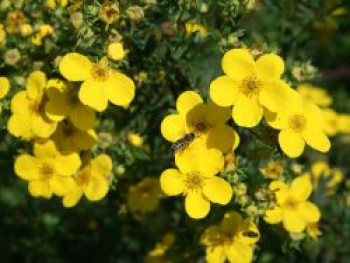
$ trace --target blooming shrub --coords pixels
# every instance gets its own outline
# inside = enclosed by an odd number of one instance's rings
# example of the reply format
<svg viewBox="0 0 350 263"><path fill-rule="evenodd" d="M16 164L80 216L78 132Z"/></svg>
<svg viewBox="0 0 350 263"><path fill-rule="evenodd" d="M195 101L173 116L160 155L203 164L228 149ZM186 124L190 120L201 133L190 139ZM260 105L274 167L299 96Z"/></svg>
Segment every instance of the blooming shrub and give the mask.
<svg viewBox="0 0 350 263"><path fill-rule="evenodd" d="M36 1L0 0L0 126L2 139L0 143L0 165L2 172L0 179L0 262L7 262L184 262L232 263L259 262L348 262L350 258L348 244L350 224L349 146L350 142L349 43L349 5L346 1L320 0L309 1L235 0L180 1L148 0L122 1L112 0L40 0Z"/></svg>

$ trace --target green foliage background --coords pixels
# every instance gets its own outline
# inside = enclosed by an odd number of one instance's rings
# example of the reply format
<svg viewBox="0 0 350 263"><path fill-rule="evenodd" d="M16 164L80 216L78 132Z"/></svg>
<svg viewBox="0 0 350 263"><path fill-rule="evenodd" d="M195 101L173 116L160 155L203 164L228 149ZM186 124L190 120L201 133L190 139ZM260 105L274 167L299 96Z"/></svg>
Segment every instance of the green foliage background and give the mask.
<svg viewBox="0 0 350 263"><path fill-rule="evenodd" d="M201 233L209 224L218 222L224 209L215 207L207 219L199 221L190 220L185 214L180 199L163 199L157 210L139 220L129 213L125 204L128 188L146 176L158 177L164 169L172 166L173 160L168 144L160 135L159 126L162 118L174 109L177 96L185 90L197 90L206 98L210 81L220 74L220 60L223 53L230 48L258 44L262 46L264 51L277 51L286 59L287 67L286 77L294 84L298 84L291 74L292 66L296 64L304 65L308 60L320 72L312 82L328 90L334 99L334 107L338 112L350 113L350 14L333 17L332 12L338 7L346 7L350 13L350 4L345 0L261 0L256 10L247 10L242 0L182 0L176 1L158 0L157 5L148 5L141 1L119 1L121 11L136 3L144 8L145 19L137 23L122 16L121 21L109 26L99 20L97 14L100 1L85 1L82 11L84 15L84 26L78 30L69 23L70 15L66 8L59 8L53 12L43 11L43 1L25 1L23 9L31 21L41 21L51 24L55 29L54 37L45 41L43 47L36 47L16 36L8 37L7 48L18 48L23 56L19 63L12 68L0 61L0 74L12 77L26 77L33 69L34 62L43 61L43 70L52 76L60 76L53 62L56 57L75 51L97 60L104 56L108 38L114 29L122 35L124 45L129 51L128 60L113 65L133 77L137 84L137 93L130 112L113 106L99 116L100 121L98 131L112 134L113 142L105 151L114 158L114 175L113 188L102 202L92 203L83 200L73 209L64 209L58 199L46 201L32 198L27 194L26 184L13 174L13 161L19 150L30 146L8 135L6 129L6 121L9 116L9 101L4 102L0 123L0 262L143 262L145 256L166 232L176 233L176 241L168 256L175 262L203 262L204 250L197 244ZM318 243L308 241L292 242L287 234L277 227L268 226L260 222L262 237L255 252L256 262L350 262L350 219L349 198L350 188L349 181L345 181L330 200L317 193L313 197L322 210L322 228L323 234ZM251 178L249 184L253 185L259 182L257 171L253 169L255 161L260 161L256 149L249 142L250 134L239 129L242 140L237 153L244 156L240 171ZM344 168L349 174L350 152L350 143L348 138L334 138L329 158L332 165ZM150 152L134 147L127 142L126 135L130 130L141 134L150 148ZM189 20L203 25L210 31L206 37L195 34L187 36L183 26ZM328 28L319 29L314 26L316 21L328 23ZM140 72L147 72L148 80L141 83L138 79ZM12 94L21 89L20 85L13 81ZM0 21L6 21L5 12L0 11ZM299 158L301 163L308 163L308 158ZM203 13L202 5L207 4L208 11ZM0 50L1 56L6 51Z"/></svg>

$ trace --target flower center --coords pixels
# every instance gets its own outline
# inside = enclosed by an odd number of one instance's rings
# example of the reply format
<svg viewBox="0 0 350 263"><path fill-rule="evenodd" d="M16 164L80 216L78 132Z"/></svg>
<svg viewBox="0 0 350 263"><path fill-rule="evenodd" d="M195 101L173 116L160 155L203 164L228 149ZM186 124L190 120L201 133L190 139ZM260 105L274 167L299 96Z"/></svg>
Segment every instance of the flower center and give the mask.
<svg viewBox="0 0 350 263"><path fill-rule="evenodd" d="M195 173L189 173L184 181L186 192L193 191L197 191L201 190L204 185L205 178L199 173L197 172L193 172Z"/></svg>
<svg viewBox="0 0 350 263"><path fill-rule="evenodd" d="M298 201L292 198L288 198L285 202L285 204L284 204L286 208L294 210L295 209L296 209L299 203Z"/></svg>
<svg viewBox="0 0 350 263"><path fill-rule="evenodd" d="M243 94L249 97L251 97L258 94L259 90L261 86L261 82L254 76L250 76L242 81L242 83L240 89Z"/></svg>
<svg viewBox="0 0 350 263"><path fill-rule="evenodd" d="M44 179L48 180L49 179L53 176L54 172L54 168L52 167L53 166L47 163L45 163L41 166L40 171L40 172L43 178Z"/></svg>
<svg viewBox="0 0 350 263"><path fill-rule="evenodd" d="M209 128L207 123L203 122L200 122L195 125L195 129L200 133L203 133Z"/></svg>
<svg viewBox="0 0 350 263"><path fill-rule="evenodd" d="M76 178L76 181L78 185L82 186L86 185L89 181L90 180L90 176L89 172L85 170L84 172L84 170L79 173L78 174Z"/></svg>
<svg viewBox="0 0 350 263"><path fill-rule="evenodd" d="M295 114L296 115L292 115L289 119L289 126L292 130L296 132L300 132L304 130L306 125L306 121L305 117L301 115Z"/></svg>
<svg viewBox="0 0 350 263"><path fill-rule="evenodd" d="M62 129L63 131L64 136L68 137L74 134L74 130L73 126L68 123L65 123Z"/></svg>
<svg viewBox="0 0 350 263"><path fill-rule="evenodd" d="M108 70L108 66L105 65L101 63L98 63L94 65L91 70L91 74L94 80L99 81L105 81L108 77L109 73Z"/></svg>

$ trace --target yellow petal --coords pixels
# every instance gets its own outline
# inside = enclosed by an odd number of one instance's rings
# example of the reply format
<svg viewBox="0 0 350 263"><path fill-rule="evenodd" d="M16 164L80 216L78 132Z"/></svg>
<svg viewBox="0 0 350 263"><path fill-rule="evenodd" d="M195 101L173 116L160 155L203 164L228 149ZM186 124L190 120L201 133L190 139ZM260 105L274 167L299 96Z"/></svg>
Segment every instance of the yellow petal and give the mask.
<svg viewBox="0 0 350 263"><path fill-rule="evenodd" d="M277 203L281 205L282 204L283 204L288 197L290 193L289 187L283 182L281 181L275 180L277 181L272 181L269 185L269 189L273 192L276 197Z"/></svg>
<svg viewBox="0 0 350 263"><path fill-rule="evenodd" d="M213 128L209 131L207 139L207 147L210 148L214 148L219 150L225 153L234 149L238 147L239 141L239 137L237 133L236 133L234 129L227 125L221 125Z"/></svg>
<svg viewBox="0 0 350 263"><path fill-rule="evenodd" d="M203 218L207 216L210 210L210 202L203 197L202 193L197 191L192 191L194 192L189 192L185 198L185 209L187 213L190 217L195 219L199 219Z"/></svg>
<svg viewBox="0 0 350 263"><path fill-rule="evenodd" d="M81 161L78 153L70 153L72 154L62 155L58 156L55 160L55 166L57 171L60 175L67 176L72 175L77 171L81 164Z"/></svg>
<svg viewBox="0 0 350 263"><path fill-rule="evenodd" d="M52 197L52 193L53 194L47 181L43 181L39 180L40 181L35 181L29 182L28 186L28 190L30 194L34 197L42 197L48 199L49 199Z"/></svg>
<svg viewBox="0 0 350 263"><path fill-rule="evenodd" d="M300 217L296 210L290 210L286 209L285 211L284 209L283 221L283 225L286 230L293 233L298 233L302 232L306 228L306 224L302 217Z"/></svg>
<svg viewBox="0 0 350 263"><path fill-rule="evenodd" d="M84 192L88 200L93 201L97 201L103 199L106 195L108 193L109 187L107 179L104 177L95 177L91 178Z"/></svg>
<svg viewBox="0 0 350 263"><path fill-rule="evenodd" d="M65 102L69 101L70 97L70 92L72 88L67 85L66 84L63 80L54 78L53 79L49 79L46 85L46 94L49 100L52 100L58 102Z"/></svg>
<svg viewBox="0 0 350 263"><path fill-rule="evenodd" d="M135 87L134 83L130 78L123 74L115 71L112 71L110 79L106 85L107 85L107 95L109 99L110 102L116 105L121 106L128 106L131 102L133 99L135 95Z"/></svg>
<svg viewBox="0 0 350 263"><path fill-rule="evenodd" d="M255 97L251 98L248 97L244 95L239 95L236 102L234 107L233 108L232 116L237 125L250 128L255 126L258 125L263 115L263 108Z"/></svg>
<svg viewBox="0 0 350 263"><path fill-rule="evenodd" d="M282 130L279 134L278 138L279 142L280 145L283 152L290 157L293 158L300 156L303 152L305 145L304 139L302 137L299 133L296 133L290 130Z"/></svg>
<svg viewBox="0 0 350 263"><path fill-rule="evenodd" d="M231 118L231 111L232 113L231 107L223 107L219 106L212 102L209 102L208 106L207 104L206 121L213 126L218 125L224 124L226 122Z"/></svg>
<svg viewBox="0 0 350 263"><path fill-rule="evenodd" d="M223 107L232 106L236 100L237 99L238 91L238 83L231 78L227 76L221 76L212 81L210 85L210 97L212 101L218 105Z"/></svg>
<svg viewBox="0 0 350 263"><path fill-rule="evenodd" d="M14 96L11 102L11 109L12 113L19 114L27 116L31 114L31 113L29 110L30 106L30 102L28 98L27 93L26 91L18 91Z"/></svg>
<svg viewBox="0 0 350 263"><path fill-rule="evenodd" d="M95 125L96 121L96 115L93 109L90 108L84 105L78 105L71 109L71 110L69 114L69 117L72 123L79 129L84 131L92 129Z"/></svg>
<svg viewBox="0 0 350 263"><path fill-rule="evenodd" d="M224 247L224 246L219 245L217 246L208 246L206 249L206 261L209 263L224 263L226 258Z"/></svg>
<svg viewBox="0 0 350 263"><path fill-rule="evenodd" d="M0 77L0 99L4 98L7 94L10 88L10 83L8 79L9 78L4 77Z"/></svg>
<svg viewBox="0 0 350 263"><path fill-rule="evenodd" d="M281 80L276 81L272 81L264 83L259 94L259 102L269 110L273 112L281 113L286 112L293 111L293 112L302 110L303 104L302 100L298 93L293 89L285 82Z"/></svg>
<svg viewBox="0 0 350 263"><path fill-rule="evenodd" d="M35 180L40 179L40 175L39 170L40 166L40 162L38 159L31 156L27 154L22 154L16 159L14 167L15 173L21 178L25 180Z"/></svg>
<svg viewBox="0 0 350 263"><path fill-rule="evenodd" d="M266 121L268 125L275 129L280 129L278 130L286 129L288 126L288 116L284 114L280 114L270 111L266 108L264 106L264 116Z"/></svg>
<svg viewBox="0 0 350 263"><path fill-rule="evenodd" d="M328 152L331 146L331 144L328 138L325 134L325 133L320 130L317 130L307 129L302 132L302 135L308 145L317 150L321 152Z"/></svg>
<svg viewBox="0 0 350 263"><path fill-rule="evenodd" d="M13 114L9 119L7 124L7 128L10 134L14 135L16 137L20 137L24 140L28 140L32 139L34 135L33 134L29 120L18 114Z"/></svg>
<svg viewBox="0 0 350 263"><path fill-rule="evenodd" d="M272 54L267 54L260 56L256 62L257 76L265 80L273 79L276 80L280 78L284 71L284 63L283 59L279 56L271 53Z"/></svg>
<svg viewBox="0 0 350 263"><path fill-rule="evenodd" d="M35 143L34 146L34 155L39 158L54 158L59 154L55 145L53 141L49 140L46 141L42 143Z"/></svg>
<svg viewBox="0 0 350 263"><path fill-rule="evenodd" d="M294 198L300 201L304 201L307 200L310 195L312 191L312 184L310 179L309 176L305 175L301 175L293 180L290 187L291 194L293 197Z"/></svg>
<svg viewBox="0 0 350 263"><path fill-rule="evenodd" d="M265 213L264 219L267 223L271 224L275 224L280 223L283 219L283 210L279 207L277 207L271 210L267 210Z"/></svg>
<svg viewBox="0 0 350 263"><path fill-rule="evenodd" d="M62 120L68 116L70 109L70 104L63 103L59 101L56 101L50 100L45 103L45 115L52 121L53 121L57 122Z"/></svg>
<svg viewBox="0 0 350 263"><path fill-rule="evenodd" d="M97 142L97 135L94 130L82 131L77 129L76 132L76 133L73 138L75 146L80 150L88 150L94 146Z"/></svg>
<svg viewBox="0 0 350 263"><path fill-rule="evenodd" d="M107 176L112 170L113 165L111 157L106 154L100 154L91 161L91 167L92 173L101 175L102 176Z"/></svg>
<svg viewBox="0 0 350 263"><path fill-rule="evenodd" d="M90 75L91 73L92 64L90 60L85 56L81 55L77 53L69 53L64 56L60 62L59 67L60 72L67 80L72 81L83 81L87 79Z"/></svg>
<svg viewBox="0 0 350 263"><path fill-rule="evenodd" d="M253 248L249 245L237 242L234 242L226 248L226 252L229 260L230 262L239 263L248 263L252 261L253 253Z"/></svg>
<svg viewBox="0 0 350 263"><path fill-rule="evenodd" d="M181 138L186 134L185 125L185 119L181 116L178 114L173 114L165 117L161 123L161 133L163 137L167 140L171 142L175 142Z"/></svg>
<svg viewBox="0 0 350 263"><path fill-rule="evenodd" d="M181 115L185 116L187 113L188 112L198 105L203 103L203 99L202 98L197 92L191 91L185 91L179 96L177 100L176 105L177 110L180 114Z"/></svg>
<svg viewBox="0 0 350 263"><path fill-rule="evenodd" d="M308 201L307 201L300 204L299 203L298 210L298 214L307 222L317 222L320 220L321 214L319 208L314 204Z"/></svg>
<svg viewBox="0 0 350 263"><path fill-rule="evenodd" d="M311 129L312 130L324 130L325 126L325 121L324 116L322 113L322 112L319 107L311 103L305 103L304 106L305 112L305 116L307 120L307 128Z"/></svg>
<svg viewBox="0 0 350 263"><path fill-rule="evenodd" d="M243 218L242 217L239 213L234 211L230 211L230 212L225 213L224 217L220 223L220 228L222 232L229 233L234 233L238 231L240 226L243 222Z"/></svg>
<svg viewBox="0 0 350 263"><path fill-rule="evenodd" d="M205 197L209 200L214 203L219 203L217 204L225 205L229 203L232 197L233 193L231 185L223 179L215 176L207 180L206 180L205 184L203 188L203 193Z"/></svg>
<svg viewBox="0 0 350 263"><path fill-rule="evenodd" d="M108 97L106 89L105 82L95 81L91 80L87 80L82 84L80 89L79 92L79 98L82 103L94 109L99 112L103 111L107 108L108 104Z"/></svg>
<svg viewBox="0 0 350 263"><path fill-rule="evenodd" d="M41 71L35 71L31 73L28 78L26 87L27 93L29 98L36 100L41 100L44 89L45 89L47 80L46 77L45 73Z"/></svg>
<svg viewBox="0 0 350 263"><path fill-rule="evenodd" d="M222 68L225 73L235 80L239 81L247 77L252 74L255 70L255 64L254 60L252 56L247 50L243 49L232 49L225 53L223 57L222 62Z"/></svg>
<svg viewBox="0 0 350 263"><path fill-rule="evenodd" d="M224 158L222 154L219 150L215 149L196 148L192 148L185 151L181 154L175 156L175 162L180 171L184 174L188 173L197 172L205 176L211 177L217 174L223 169L224 165Z"/></svg>
<svg viewBox="0 0 350 263"><path fill-rule="evenodd" d="M178 195L182 193L184 189L184 175L180 173L177 169L167 169L161 174L160 181L161 188L164 193L169 196L174 196Z"/></svg>
<svg viewBox="0 0 350 263"><path fill-rule="evenodd" d="M41 115L35 115L35 116L32 121L31 125L32 129L34 135L41 138L47 138L51 136L54 132L56 130L57 124L58 123L52 122L51 122Z"/></svg>
<svg viewBox="0 0 350 263"><path fill-rule="evenodd" d="M75 206L79 201L81 198L83 194L83 192L80 188L76 186L74 190L71 191L64 195L62 202L64 207L68 207L67 208Z"/></svg>
<svg viewBox="0 0 350 263"><path fill-rule="evenodd" d="M57 175L54 175L49 181L49 185L52 192L58 196L62 196L71 191L75 185L75 182L73 178L71 177L65 177Z"/></svg>

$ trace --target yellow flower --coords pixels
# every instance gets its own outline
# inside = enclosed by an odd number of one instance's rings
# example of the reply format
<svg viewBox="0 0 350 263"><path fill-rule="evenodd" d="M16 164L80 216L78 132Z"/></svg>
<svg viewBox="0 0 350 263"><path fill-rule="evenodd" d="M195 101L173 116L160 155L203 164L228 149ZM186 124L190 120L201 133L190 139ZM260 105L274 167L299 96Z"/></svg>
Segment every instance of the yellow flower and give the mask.
<svg viewBox="0 0 350 263"><path fill-rule="evenodd" d="M54 10L59 7L58 6L58 5L62 7L66 7L68 3L68 0L47 0L46 3L46 7L50 9L50 10Z"/></svg>
<svg viewBox="0 0 350 263"><path fill-rule="evenodd" d="M320 231L318 223L317 222L315 223L311 223L307 224L306 231L309 236L316 241L318 240L318 236L322 235L322 232Z"/></svg>
<svg viewBox="0 0 350 263"><path fill-rule="evenodd" d="M255 62L253 57L247 49L233 49L224 54L222 61L222 67L225 75L217 78L210 84L210 97L217 105L225 107L233 106L232 116L234 120L239 126L252 127L258 125L263 115L263 106L273 112L279 112L293 105L289 105L290 87L280 78L284 70L284 63L281 57L275 54L267 54L260 56Z"/></svg>
<svg viewBox="0 0 350 263"><path fill-rule="evenodd" d="M265 176L264 177L271 179L278 179L282 174L284 169L284 165L280 162L277 162L273 160L270 160L267 165L267 166L260 169L261 173Z"/></svg>
<svg viewBox="0 0 350 263"><path fill-rule="evenodd" d="M193 34L198 33L203 37L207 35L207 29L202 25L194 23L188 22L185 24L186 35L188 35L188 36Z"/></svg>
<svg viewBox="0 0 350 263"><path fill-rule="evenodd" d="M321 214L317 206L311 202L307 201L312 191L312 185L308 175L302 175L293 180L290 186L287 185L283 182L279 181L274 181L269 185L270 190L275 191L277 205L275 208L266 211L264 219L268 224L276 224L282 222L285 229L290 232L295 233L299 233L305 230L307 224L318 222Z"/></svg>
<svg viewBox="0 0 350 263"><path fill-rule="evenodd" d="M20 178L29 182L28 187L29 192L32 196L37 197L51 198L52 194L60 196L64 195L74 185L74 181L72 175L77 171L81 164L80 158L77 153L73 153L66 155L62 155L57 149L52 141L49 140L42 144L36 143L34 145L34 156L23 154L16 159L14 168L16 173Z"/></svg>
<svg viewBox="0 0 350 263"><path fill-rule="evenodd" d="M57 122L67 118L78 128L82 130L89 130L93 128L96 121L95 114L94 110L87 106L82 104L78 98L78 94L79 90L59 79L50 79L48 82L46 87L48 100L45 105L45 112L47 117L51 120Z"/></svg>
<svg viewBox="0 0 350 263"><path fill-rule="evenodd" d="M44 94L46 83L46 75L40 71L34 71L29 76L26 87L26 90L18 92L12 99L11 106L12 115L7 124L8 131L13 135L17 137L20 137L25 140L29 140L36 137L43 138L47 138L56 130L56 123L48 120L42 111L43 96Z"/></svg>
<svg viewBox="0 0 350 263"><path fill-rule="evenodd" d="M7 27L6 29L8 33L16 33L20 32L20 26L26 22L28 20L22 11L12 11L14 12L9 12L7 15L7 19L6 23Z"/></svg>
<svg viewBox="0 0 350 263"><path fill-rule="evenodd" d="M4 28L2 24L0 24L0 46L4 46L6 43L6 30L5 32Z"/></svg>
<svg viewBox="0 0 350 263"><path fill-rule="evenodd" d="M31 43L34 45L38 46L42 45L42 41L43 39L39 33L36 33L35 35L31 37Z"/></svg>
<svg viewBox="0 0 350 263"><path fill-rule="evenodd" d="M160 180L161 188L166 195L170 196L185 195L185 209L187 213L191 218L198 219L206 217L210 210L210 202L216 203L222 205L228 204L232 198L233 192L230 184L223 179L215 175L223 169L224 165L224 159L220 151L214 149L206 150L200 149L199 151L193 150L186 151L175 159L178 169L166 169L161 175Z"/></svg>
<svg viewBox="0 0 350 263"><path fill-rule="evenodd" d="M91 62L88 57L75 53L69 53L64 56L60 62L59 69L62 75L69 81L83 81L78 94L82 103L100 112L105 110L108 105L108 101L116 105L126 107L130 104L134 97L135 90L135 86L132 80L125 75L115 70L108 67L107 62L103 60L96 64Z"/></svg>
<svg viewBox="0 0 350 263"><path fill-rule="evenodd" d="M213 225L206 229L201 238L201 242L206 248L206 262L211 263L223 263L227 261L233 263L248 263L252 261L253 253L253 245L260 239L260 234L258 229L255 224L246 219L243 219L239 213L233 211L225 214L224 217L219 225ZM248 232L253 233L254 236L246 236Z"/></svg>
<svg viewBox="0 0 350 263"><path fill-rule="evenodd" d="M83 150L90 150L97 142L97 135L93 129L84 131L78 129L71 123L67 121L63 121L58 124L56 131L52 136L52 139L56 144L59 150L63 152L79 152Z"/></svg>
<svg viewBox="0 0 350 263"><path fill-rule="evenodd" d="M147 213L155 210L158 206L161 195L161 191L158 178L147 177L140 182L136 185L130 187L127 198L127 205L131 212Z"/></svg>
<svg viewBox="0 0 350 263"><path fill-rule="evenodd" d="M10 83L8 78L6 77L0 77L0 99L3 99L7 94L10 88Z"/></svg>
<svg viewBox="0 0 350 263"><path fill-rule="evenodd" d="M340 133L350 133L350 114L338 114L339 130Z"/></svg>
<svg viewBox="0 0 350 263"><path fill-rule="evenodd" d="M130 144L131 144L136 147L141 147L143 144L143 139L140 135L135 133L129 132L127 136L127 138Z"/></svg>
<svg viewBox="0 0 350 263"><path fill-rule="evenodd" d="M105 0L103 4L100 6L99 11L99 19L108 24L111 24L119 20L120 16L119 4L116 4L112 2L109 0Z"/></svg>
<svg viewBox="0 0 350 263"><path fill-rule="evenodd" d="M54 31L54 30L52 26L48 24L44 24L39 27L39 32L38 32L41 37L43 38L49 35L52 35Z"/></svg>
<svg viewBox="0 0 350 263"><path fill-rule="evenodd" d="M157 243L154 249L150 251L147 255L145 262L148 263L171 263L171 261L166 259L165 254L166 256L166 253L173 244L175 241L175 236L174 234L170 232L163 236L161 242Z"/></svg>
<svg viewBox="0 0 350 263"><path fill-rule="evenodd" d="M195 141L204 142L204 145L208 148L216 148L223 152L227 152L236 148L239 143L239 137L235 130L225 123L230 117L230 109L217 106L213 103L205 104L199 94L193 91L186 91L179 96L176 103L178 114L172 114L165 117L161 124L161 133L165 139L171 142L175 142L181 138L186 134L191 133L195 133Z"/></svg>
<svg viewBox="0 0 350 263"><path fill-rule="evenodd" d="M122 43L118 42L113 43L109 44L107 50L107 54L108 58L109 58L116 61L121 60L125 57L125 51L123 47Z"/></svg>
<svg viewBox="0 0 350 263"><path fill-rule="evenodd" d="M21 36L25 37L30 35L31 33L32 35L33 30L32 26L29 24L23 24L23 26L22 24L20 28L21 32Z"/></svg>
<svg viewBox="0 0 350 263"><path fill-rule="evenodd" d="M324 129L325 133L329 136L334 136L339 132L339 128L340 124L339 121L339 117L337 113L332 109L323 109L322 112L324 119Z"/></svg>
<svg viewBox="0 0 350 263"><path fill-rule="evenodd" d="M109 156L105 154L101 154L93 159L78 171L74 176L75 182L73 186L69 192L64 195L63 199L63 203L64 207L72 207L76 205L84 194L89 201L98 201L104 198L108 192L109 188L109 176L112 170L112 160Z"/></svg>
<svg viewBox="0 0 350 263"><path fill-rule="evenodd" d="M332 99L326 90L307 84L302 84L297 87L297 90L304 100L315 104L319 106L324 106L324 107L328 106L332 103Z"/></svg>
<svg viewBox="0 0 350 263"><path fill-rule="evenodd" d="M334 193L337 185L343 181L344 176L341 170L336 168L331 169L328 163L324 161L318 161L314 163L313 163L311 167L311 175L309 175L311 180L312 180L314 187L315 188L320 187L319 186L322 181L322 180L326 180L325 184L326 188L326 194L329 195L335 194Z"/></svg>
<svg viewBox="0 0 350 263"><path fill-rule="evenodd" d="M266 111L266 115L265 116L268 123L271 127L281 130L278 136L279 143L283 152L287 154L289 157L294 158L300 156L303 152L306 143L313 148L322 152L328 152L331 145L329 140L324 131L324 119L321 111L317 106L310 103L303 103L300 100L300 103L295 103L295 108L280 114L272 114Z"/></svg>

